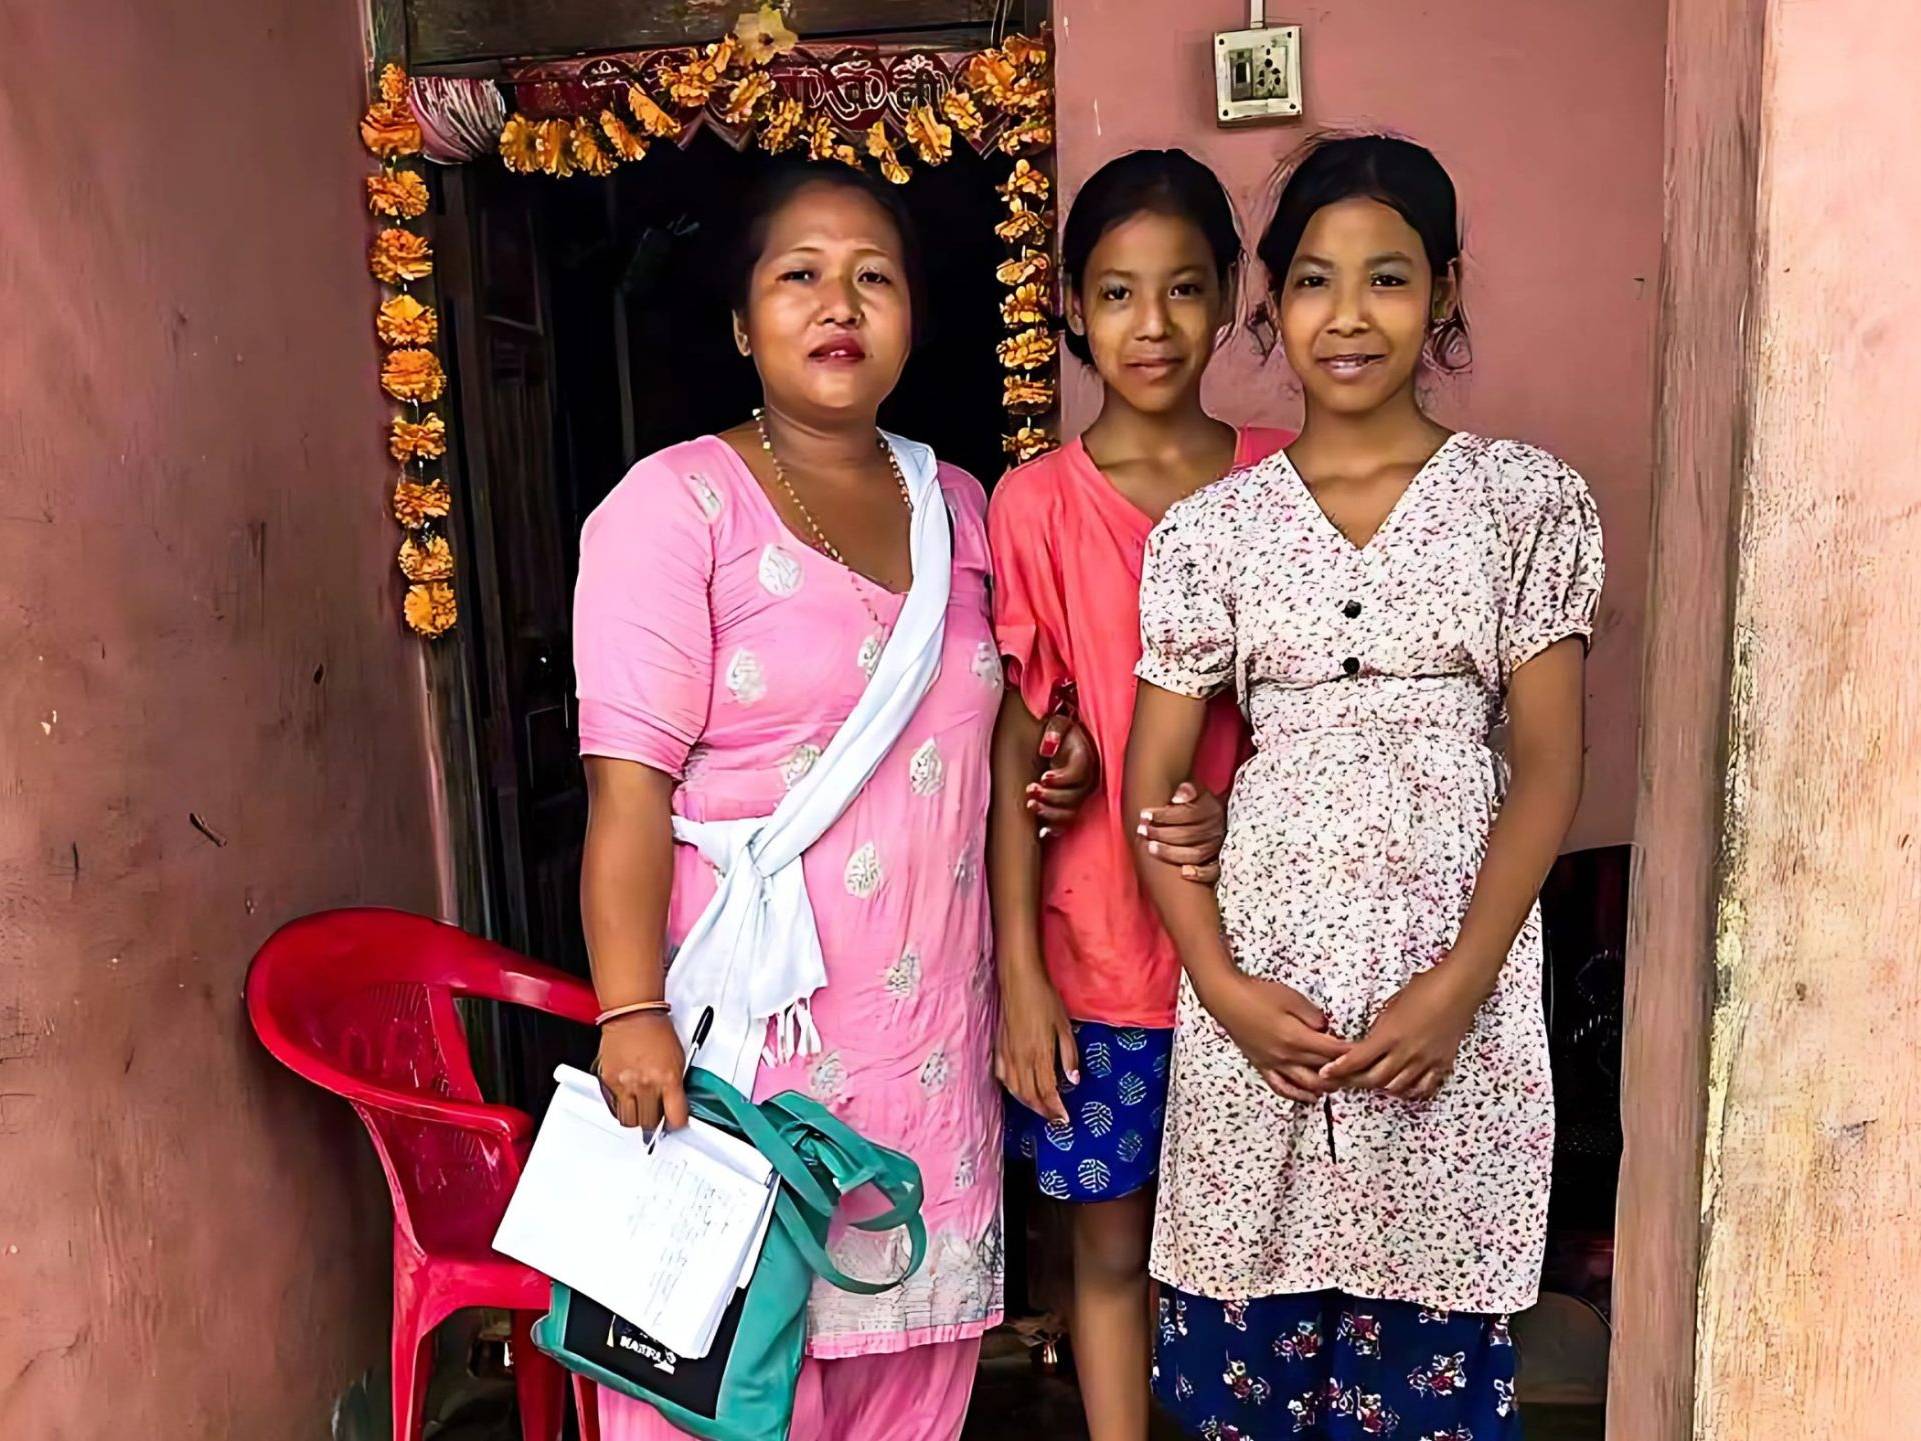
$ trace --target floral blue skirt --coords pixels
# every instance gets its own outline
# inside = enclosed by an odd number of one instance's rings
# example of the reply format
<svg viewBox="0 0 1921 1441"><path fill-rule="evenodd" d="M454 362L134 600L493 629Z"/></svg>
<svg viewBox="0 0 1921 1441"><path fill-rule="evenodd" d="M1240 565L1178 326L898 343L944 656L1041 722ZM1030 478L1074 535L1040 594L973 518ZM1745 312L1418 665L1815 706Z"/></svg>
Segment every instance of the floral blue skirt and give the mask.
<svg viewBox="0 0 1921 1441"><path fill-rule="evenodd" d="M1079 1202L1113 1200L1139 1190L1153 1179L1159 1164L1173 1030L1073 1022L1079 1060L1080 1082L1060 1089L1070 1119L1052 1123L1009 1097L1006 1121L1006 1152L1033 1162L1039 1191L1052 1199Z"/></svg>
<svg viewBox="0 0 1921 1441"><path fill-rule="evenodd" d="M1387 1436L1406 1441L1520 1441L1521 1427L1514 1394L1515 1355L1506 1317L1444 1312L1405 1302L1365 1300L1330 1291L1224 1303L1163 1287L1154 1371L1155 1394L1189 1434L1210 1441L1351 1441Z"/></svg>

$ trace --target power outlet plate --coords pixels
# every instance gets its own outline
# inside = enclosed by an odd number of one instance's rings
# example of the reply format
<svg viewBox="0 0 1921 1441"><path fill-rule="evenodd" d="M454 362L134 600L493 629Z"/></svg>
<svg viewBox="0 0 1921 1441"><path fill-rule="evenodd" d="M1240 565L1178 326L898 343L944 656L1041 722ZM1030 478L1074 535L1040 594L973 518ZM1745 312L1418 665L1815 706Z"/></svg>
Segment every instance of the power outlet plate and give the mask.
<svg viewBox="0 0 1921 1441"><path fill-rule="evenodd" d="M1302 114L1300 51L1301 31L1297 24L1218 33L1215 38L1216 123L1227 126L1297 118Z"/></svg>

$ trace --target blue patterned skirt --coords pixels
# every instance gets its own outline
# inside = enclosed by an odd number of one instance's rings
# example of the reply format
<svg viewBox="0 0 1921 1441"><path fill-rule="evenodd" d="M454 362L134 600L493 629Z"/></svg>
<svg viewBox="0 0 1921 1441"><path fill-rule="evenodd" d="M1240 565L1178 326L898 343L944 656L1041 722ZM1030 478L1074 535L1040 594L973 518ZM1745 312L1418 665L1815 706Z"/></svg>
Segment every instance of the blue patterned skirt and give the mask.
<svg viewBox="0 0 1921 1441"><path fill-rule="evenodd" d="M1163 1286L1154 1370L1155 1394L1189 1434L1207 1441L1352 1441L1381 1436L1406 1441L1520 1441L1521 1427L1515 1400L1515 1355L1506 1317L1444 1312L1406 1302L1365 1300L1330 1291L1222 1303Z"/></svg>
<svg viewBox="0 0 1921 1441"><path fill-rule="evenodd" d="M1073 1023L1080 1065L1080 1083L1060 1090L1070 1120L1052 1123L1009 1097L1006 1130L1007 1153L1033 1162L1039 1192L1056 1200L1087 1202L1117 1199L1140 1189L1153 1179L1159 1164L1173 1031L1080 1021Z"/></svg>

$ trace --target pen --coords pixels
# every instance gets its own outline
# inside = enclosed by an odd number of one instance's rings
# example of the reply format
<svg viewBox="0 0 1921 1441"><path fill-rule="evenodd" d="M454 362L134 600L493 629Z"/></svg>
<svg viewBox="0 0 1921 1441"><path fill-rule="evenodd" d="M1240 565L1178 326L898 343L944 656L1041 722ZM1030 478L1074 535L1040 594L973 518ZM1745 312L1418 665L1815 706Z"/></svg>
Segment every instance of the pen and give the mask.
<svg viewBox="0 0 1921 1441"><path fill-rule="evenodd" d="M714 1016L713 1007L704 1008L693 1032L683 1071L683 1085L693 1066L694 1060L710 1032ZM645 1151L651 1156L662 1133L667 1129L664 1114L661 1122L645 1140Z"/></svg>

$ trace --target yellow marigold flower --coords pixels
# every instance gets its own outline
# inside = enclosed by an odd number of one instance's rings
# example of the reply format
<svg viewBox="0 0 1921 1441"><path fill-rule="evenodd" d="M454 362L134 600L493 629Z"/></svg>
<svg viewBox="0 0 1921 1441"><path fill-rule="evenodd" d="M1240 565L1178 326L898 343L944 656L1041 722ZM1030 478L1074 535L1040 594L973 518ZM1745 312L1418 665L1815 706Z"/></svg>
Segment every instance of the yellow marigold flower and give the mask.
<svg viewBox="0 0 1921 1441"><path fill-rule="evenodd" d="M427 346L433 344L437 334L437 314L432 308L422 304L411 296L403 294L393 297L380 306L376 319L377 337L387 346Z"/></svg>
<svg viewBox="0 0 1921 1441"><path fill-rule="evenodd" d="M429 520L445 517L451 510L451 495L445 481L421 482L403 477L396 485L392 501L394 517L399 524L410 529L417 528Z"/></svg>
<svg viewBox="0 0 1921 1441"><path fill-rule="evenodd" d="M644 158L650 143L647 139L634 133L612 109L608 108L602 111L599 118L600 127L614 153L622 160L631 162Z"/></svg>
<svg viewBox="0 0 1921 1441"><path fill-rule="evenodd" d="M506 167L515 174L531 174L539 169L537 134L534 125L522 115L516 113L505 122L498 144L499 152Z"/></svg>
<svg viewBox="0 0 1921 1441"><path fill-rule="evenodd" d="M426 638L437 638L452 629L457 619L457 605L453 586L446 581L409 585L404 601L403 614L408 625L418 634Z"/></svg>
<svg viewBox="0 0 1921 1441"><path fill-rule="evenodd" d="M369 268L373 275L384 284L399 285L423 279L432 274L433 268L431 247L425 237L404 229L390 227L381 230L376 237L369 254Z"/></svg>
<svg viewBox="0 0 1921 1441"><path fill-rule="evenodd" d="M417 583L450 580L453 574L454 564L450 545L444 537L435 536L425 539L410 536L402 543L397 557L399 568L409 581Z"/></svg>
<svg viewBox="0 0 1921 1441"><path fill-rule="evenodd" d="M1051 363L1055 357L1057 349L1056 339L1052 332L1040 327L1032 327L1002 341L996 350L1001 364L1006 370L1032 371Z"/></svg>
<svg viewBox="0 0 1921 1441"><path fill-rule="evenodd" d="M952 154L953 129L941 121L930 104L921 104L910 110L905 133L925 165L943 164Z"/></svg>
<svg viewBox="0 0 1921 1441"><path fill-rule="evenodd" d="M404 464L416 460L436 459L444 455L447 449L447 434L444 420L438 414L429 414L424 420L417 423L397 415L393 421L390 434L389 449L394 458Z"/></svg>
<svg viewBox="0 0 1921 1441"><path fill-rule="evenodd" d="M430 208L430 195L424 177L411 170L397 169L369 175L366 180L369 210L382 217L396 219L417 219Z"/></svg>
<svg viewBox="0 0 1921 1441"><path fill-rule="evenodd" d="M381 384L388 394L401 401L427 403L438 400L445 388L445 375L434 351L417 348L402 348L389 352L382 365Z"/></svg>

